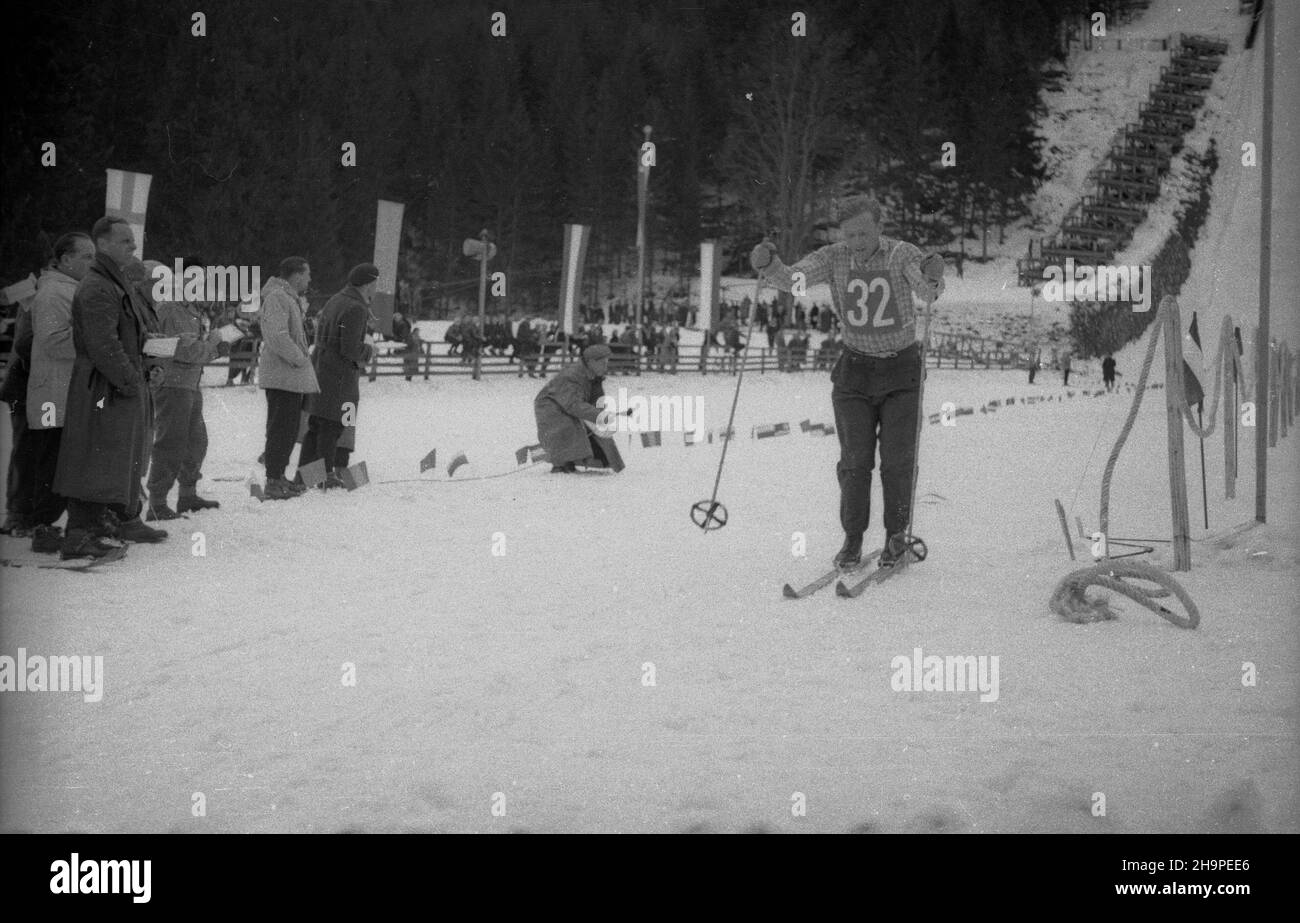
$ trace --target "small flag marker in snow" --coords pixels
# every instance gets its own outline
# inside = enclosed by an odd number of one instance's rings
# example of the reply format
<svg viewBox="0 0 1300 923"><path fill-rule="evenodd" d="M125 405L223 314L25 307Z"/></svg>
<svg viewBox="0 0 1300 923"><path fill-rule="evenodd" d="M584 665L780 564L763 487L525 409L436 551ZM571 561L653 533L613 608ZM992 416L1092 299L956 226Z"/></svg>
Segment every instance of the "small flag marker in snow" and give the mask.
<svg viewBox="0 0 1300 923"><path fill-rule="evenodd" d="M298 473L301 477L304 484L310 488L316 487L324 481L326 477L326 471L325 464L323 459L318 459L305 465L300 465L298 469Z"/></svg>
<svg viewBox="0 0 1300 923"><path fill-rule="evenodd" d="M651 431L649 432L644 432L640 434L641 442L643 447L657 447L662 445L662 436L660 431Z"/></svg>
<svg viewBox="0 0 1300 923"><path fill-rule="evenodd" d="M419 462L419 470L421 474L428 470L436 468L436 448L434 448Z"/></svg>
<svg viewBox="0 0 1300 923"><path fill-rule="evenodd" d="M457 469L469 463L465 452L459 452L452 460L449 464L447 470L447 476L452 477Z"/></svg>
<svg viewBox="0 0 1300 923"><path fill-rule="evenodd" d="M777 423L775 424L753 427L752 436L759 439L768 438L784 435L789 435L790 429L788 423Z"/></svg>
<svg viewBox="0 0 1300 923"><path fill-rule="evenodd" d="M368 473L365 461L362 461L349 466L340 472L340 478L349 492L369 483Z"/></svg>

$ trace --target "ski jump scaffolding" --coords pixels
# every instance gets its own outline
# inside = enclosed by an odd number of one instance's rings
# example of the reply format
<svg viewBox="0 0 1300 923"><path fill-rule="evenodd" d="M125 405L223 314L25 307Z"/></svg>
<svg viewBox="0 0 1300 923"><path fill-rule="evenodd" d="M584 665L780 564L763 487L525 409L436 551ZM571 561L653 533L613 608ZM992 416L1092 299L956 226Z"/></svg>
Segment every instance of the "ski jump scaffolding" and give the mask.
<svg viewBox="0 0 1300 923"><path fill-rule="evenodd" d="M1100 507L1100 533L1108 537L1110 488L1116 464L1134 423L1144 395L1162 326L1165 334L1166 402L1169 439L1169 467L1173 530L1174 570L1181 571L1191 569L1190 545L1181 417L1201 440L1216 432L1216 419L1222 397L1231 393L1231 400L1224 409L1225 453L1225 489L1228 499L1235 495L1236 462L1234 452L1238 381L1232 317L1225 317L1213 365L1215 373L1207 424L1200 425L1192 414L1183 385L1183 362L1179 305L1171 294L1161 300L1128 416L1110 454L1103 474ZM1088 586L1102 586L1136 601L1181 628L1196 629L1201 615L1187 591L1166 571L1150 564L1111 559L1107 541L1104 556L1096 564L1067 574L1056 587L1049 602L1051 610L1071 622L1088 622L1116 618L1103 599L1089 599L1085 592ZM1289 348L1284 344L1270 351L1270 398L1267 418L1258 421L1258 425L1269 426L1269 445L1275 445L1278 430L1284 434L1295 413L1295 388L1293 363ZM1176 596L1187 615L1181 615L1158 601ZM1058 501L1068 546L1073 557L1068 530ZM1155 585L1150 587L1127 582L1131 580Z"/></svg>

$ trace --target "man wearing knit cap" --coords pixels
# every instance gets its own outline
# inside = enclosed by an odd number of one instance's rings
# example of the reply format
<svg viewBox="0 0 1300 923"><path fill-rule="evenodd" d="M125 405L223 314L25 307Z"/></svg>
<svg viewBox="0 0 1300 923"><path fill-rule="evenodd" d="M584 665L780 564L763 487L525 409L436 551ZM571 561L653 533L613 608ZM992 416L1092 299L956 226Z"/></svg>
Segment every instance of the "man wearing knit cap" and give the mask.
<svg viewBox="0 0 1300 923"><path fill-rule="evenodd" d="M578 462L587 467L610 467L620 471L623 463L611 441L597 437L586 424L595 424L601 412L596 404L603 395L603 379L607 372L611 349L602 343L585 347L581 360L564 367L540 390L535 399L534 408L538 429L538 438L552 464L552 473L575 473Z"/></svg>
<svg viewBox="0 0 1300 923"><path fill-rule="evenodd" d="M841 451L837 472L841 489L840 520L846 537L834 563L845 570L860 564L863 535L869 525L871 482L877 447L880 452L886 540L879 564L892 567L905 552L911 499L922 370L913 295L932 301L943 291L943 259L936 254L926 256L915 245L882 236L880 205L870 196L853 196L836 202L831 217L839 226L840 240L817 250L790 266L782 262L770 241L763 241L751 252L751 264L769 284L784 291L827 283L843 330L842 351L832 370L832 399Z"/></svg>
<svg viewBox="0 0 1300 923"><path fill-rule="evenodd" d="M348 276L348 284L326 302L319 317L313 361L320 391L307 399L309 420L298 463L299 470L316 459L323 460L326 471L325 489L345 486L335 470L336 449L345 427L354 427L359 399L359 376L373 358L373 347L365 340L369 313L368 307L373 297L380 270L370 262L354 266Z"/></svg>

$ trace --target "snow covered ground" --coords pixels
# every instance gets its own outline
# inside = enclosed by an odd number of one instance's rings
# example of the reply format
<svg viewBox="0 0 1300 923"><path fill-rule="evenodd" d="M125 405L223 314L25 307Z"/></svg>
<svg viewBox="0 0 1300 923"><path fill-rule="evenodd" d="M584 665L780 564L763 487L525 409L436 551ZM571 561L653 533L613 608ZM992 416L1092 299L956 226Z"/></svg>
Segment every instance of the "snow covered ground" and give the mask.
<svg viewBox="0 0 1300 923"><path fill-rule="evenodd" d="M1101 467L1128 405L1124 395L1015 406L925 429L917 531L931 543L929 561L853 602L826 592L806 601L783 601L780 584L817 573L837 546L834 439L799 434L798 420L831 418L823 375L747 377L720 494L732 517L725 530L703 535L688 520L691 503L709 496L720 445L622 445L628 468L617 476L552 477L544 466L488 481L467 479L514 470L513 449L531 441L531 381L381 382L364 390L358 446L374 482L418 477L417 461L430 447L469 454L454 483L374 483L357 491L259 505L239 482L207 483L223 509L175 524L167 544L133 548L127 560L92 574L6 570L3 653L103 655L106 693L93 705L74 693L3 695L4 830L175 831L479 830L770 830L1169 831L1296 828L1296 617L1299 533L1294 437L1275 450L1271 523L1227 542L1194 545L1194 571L1180 577L1203 612L1201 628L1186 632L1121 599L1118 622L1067 625L1046 608L1054 583L1072 569L1051 504L1056 496L1094 528ZM1118 469L1111 513L1115 535L1168 536L1162 394L1153 392ZM1000 695L891 692L891 659L920 647L926 654L999 656ZM244 475L260 447L261 395L234 388L209 391L210 478ZM1017 373L932 372L926 407L1064 392L1054 375L1031 389ZM702 395L709 426L724 425L733 379L645 377L642 392ZM1208 450L1214 530L1250 519L1252 487L1244 476L1235 502L1221 501L1217 445ZM752 424L790 421L794 436L750 440ZM1260 685L1241 687L1244 662L1258 666ZM807 795L808 816L791 817L792 793ZM1106 793L1107 817L1089 814L1094 791ZM792 557L792 533L806 534L807 559ZM190 817L194 792L207 796L207 817ZM491 814L496 792L506 795L506 817ZM206 538L206 557L191 554L195 533Z"/></svg>
<svg viewBox="0 0 1300 923"><path fill-rule="evenodd" d="M619 436L628 469L617 475L550 476L545 466L516 470L513 451L536 440L530 402L539 382L506 378L363 383L356 458L368 462L370 486L259 505L241 479L255 472L266 405L251 387L205 390L211 446L203 487L223 508L172 524L171 537L91 574L0 569L0 655L102 655L103 700L70 693L0 693L0 831L848 831L1299 832L1300 435L1270 451L1269 524L1229 535L1253 516L1253 431L1242 429L1237 500L1224 500L1222 435L1206 443L1211 529L1202 528L1196 444L1189 436L1187 477L1194 530L1193 571L1176 576L1201 609L1201 627L1183 631L1121 597L1118 621L1069 625L1047 609L1054 585L1089 559L1070 562L1051 501L1095 529L1102 469L1133 394L1067 397L1058 375L941 370L929 374L926 412L1017 398L1015 405L924 428L916 530L931 546L927 562L856 599L782 600L780 585L817 575L838 546L835 439L801 434L798 421L831 422L829 384L823 372L746 377L719 495L731 514L727 528L704 535L689 520L690 505L709 496L722 444L687 447L671 432L656 449ZM1163 391L1149 392L1116 471L1110 510L1114 536L1169 537ZM1214 208L1183 307L1232 294L1237 315L1251 318L1255 241L1236 186L1216 180ZM892 660L922 654L999 657L999 694L892 691ZM607 389L702 397L707 427L725 425L733 377L611 377ZM1297 210L1278 208L1274 328L1295 343ZM1300 71L1283 57L1277 97L1294 98ZM1278 201L1295 202L1295 166L1279 163ZM753 425L790 422L790 437L750 439ZM1125 384L1135 382L1140 345L1119 356ZM471 461L449 483L444 466L461 449ZM1279 124L1279 148L1295 151L1295 122ZM420 477L417 461L436 446L441 467ZM1296 11L1284 8L1283 35L1295 35ZM1208 265L1218 239L1234 251ZM1242 685L1247 663L1259 682Z"/></svg>

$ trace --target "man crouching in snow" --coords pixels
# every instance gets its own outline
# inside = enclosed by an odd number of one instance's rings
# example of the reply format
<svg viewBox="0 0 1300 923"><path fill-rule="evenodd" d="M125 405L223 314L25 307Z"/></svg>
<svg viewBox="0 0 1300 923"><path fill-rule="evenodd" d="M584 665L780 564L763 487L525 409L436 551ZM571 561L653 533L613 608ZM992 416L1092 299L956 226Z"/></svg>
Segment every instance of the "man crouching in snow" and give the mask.
<svg viewBox="0 0 1300 923"><path fill-rule="evenodd" d="M600 343L583 349L581 361L566 366L542 388L535 399L534 407L538 430L538 438L552 464L552 473L574 473L579 462L585 467L608 467L618 471L624 466L613 442L591 431L587 424L595 425L601 412L597 405L603 395L602 381L608 370L610 348Z"/></svg>

